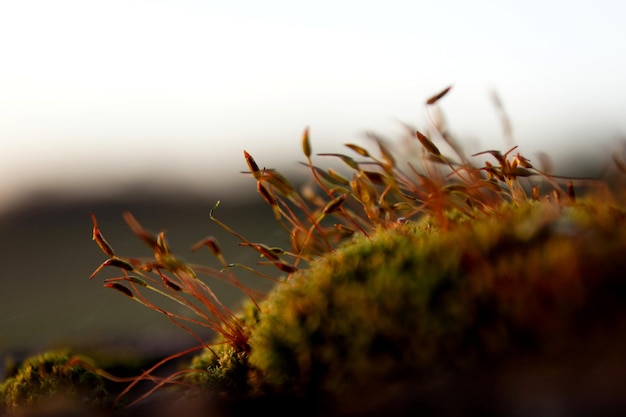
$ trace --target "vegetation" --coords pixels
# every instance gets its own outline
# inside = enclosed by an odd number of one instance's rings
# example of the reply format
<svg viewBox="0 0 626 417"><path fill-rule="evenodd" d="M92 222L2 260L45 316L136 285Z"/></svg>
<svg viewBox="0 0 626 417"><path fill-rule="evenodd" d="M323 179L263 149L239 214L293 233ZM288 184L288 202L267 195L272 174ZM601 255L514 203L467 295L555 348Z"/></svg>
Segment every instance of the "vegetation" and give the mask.
<svg viewBox="0 0 626 417"><path fill-rule="evenodd" d="M9 412L16 412L24 408L37 407L64 407L70 403L72 408L79 407L77 411L81 409L97 409L104 410L111 405L104 378L93 371L96 367L86 358L67 350L45 352L37 356L29 358L23 362L15 374L6 380L0 387L0 409Z"/></svg>
<svg viewBox="0 0 626 417"><path fill-rule="evenodd" d="M271 294L250 339L252 380L261 381L264 390L293 393L304 397L340 399L356 395L364 387L407 381L421 384L442 375L458 374L496 367L525 355L544 360L571 353L585 338L620 334L625 328L622 318L626 302L626 286L622 272L626 262L620 255L626 246L626 212L596 204L582 202L566 209L555 205L526 203L522 206L507 204L485 217L449 219L445 232L429 219L377 232L375 238L362 238L320 259L311 268Z"/></svg>
<svg viewBox="0 0 626 417"><path fill-rule="evenodd" d="M137 376L119 395L120 400L142 381L151 381L154 387L136 398L136 404L166 385L187 399L210 396L222 399L233 416L242 404L257 405L268 399L278 399L271 407L274 414L294 404L311 413L346 415L383 408L387 412L425 411L424 401L442 401L431 389L434 382L447 384L463 375L479 376L509 367L521 358L531 358L533 364L558 363L585 339L605 340L626 330L626 283L621 272L626 268L626 218L620 177L626 173L626 161L617 153L614 159L617 176L611 180L562 178L532 163L514 147L503 153L492 149L467 157L446 129L438 104L450 87L425 102L432 115L432 128L422 131L406 126L413 142L402 152L373 134L377 154L356 144L345 144L352 154L317 154L341 162L343 170L315 166L308 127L303 133L302 146L312 181L299 189L274 169L261 168L248 152L243 153L258 192L272 209L278 225L290 236L291 248L279 248L250 240L217 218L219 201L210 212L210 219L241 240L239 244L257 252L261 261L254 267L227 262L216 239L210 236L191 246L195 252L206 247L221 267L190 264L171 251L163 234L147 231L130 212L124 216L132 231L155 252L150 260L120 256L105 239L93 214L93 238L107 257L90 278L109 266L119 269L121 275L104 279L104 285L159 313L198 340L198 347L171 356ZM231 312L212 291L210 283L217 278L238 287L248 300L243 311ZM237 269L244 268L276 283L268 294L256 293L237 280ZM188 366L163 379L153 372L169 360L195 353ZM603 343L584 353L592 356L608 353ZM216 334L215 340L203 340L197 329L209 329Z"/></svg>

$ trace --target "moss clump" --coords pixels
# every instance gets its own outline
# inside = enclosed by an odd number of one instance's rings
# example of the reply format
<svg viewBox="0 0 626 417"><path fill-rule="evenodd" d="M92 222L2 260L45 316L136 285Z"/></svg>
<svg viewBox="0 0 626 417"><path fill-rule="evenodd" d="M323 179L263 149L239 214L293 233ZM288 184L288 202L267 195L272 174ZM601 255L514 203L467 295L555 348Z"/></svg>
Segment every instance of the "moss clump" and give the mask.
<svg viewBox="0 0 626 417"><path fill-rule="evenodd" d="M5 381L0 385L0 412L10 414L30 410L41 409L45 410L59 407L63 410L103 410L109 403L104 379L95 373L86 369L84 365L90 363L87 358L74 354L68 350L57 350L47 352L26 359L18 369L16 374Z"/></svg>
<svg viewBox="0 0 626 417"><path fill-rule="evenodd" d="M566 352L574 344L602 328L605 333L626 328L626 280L623 272L626 268L626 212L599 202L580 202L567 207L549 203L527 203L504 205L474 219L458 216L443 229L437 221L428 220L399 226L353 242L318 260L307 270L296 274L290 283L279 287L271 293L250 339L250 360L252 378L263 392L277 392L315 398L320 396L338 398L368 384L387 385L403 380L428 381L440 376L496 367L516 357L551 358Z"/></svg>
<svg viewBox="0 0 626 417"><path fill-rule="evenodd" d="M224 340L223 336L218 336L217 340L212 344L211 349L205 349L191 360L190 369L194 371L187 374L183 380L188 383L201 388L201 390L219 394L230 397L239 397L247 395L251 389L248 379L249 370L248 357L248 352L236 348ZM246 328L250 330L255 327L259 319L259 311L253 302L246 302L239 317Z"/></svg>

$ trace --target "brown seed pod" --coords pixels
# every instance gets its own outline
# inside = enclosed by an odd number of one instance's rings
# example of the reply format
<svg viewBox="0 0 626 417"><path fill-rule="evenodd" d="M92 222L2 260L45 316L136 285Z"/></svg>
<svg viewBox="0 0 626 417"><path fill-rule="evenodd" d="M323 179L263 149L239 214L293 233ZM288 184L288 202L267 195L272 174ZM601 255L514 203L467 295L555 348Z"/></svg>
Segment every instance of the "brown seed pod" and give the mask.
<svg viewBox="0 0 626 417"><path fill-rule="evenodd" d="M362 147L354 144L346 144L344 145L354 151L360 155L364 157L369 157L370 155L368 151Z"/></svg>
<svg viewBox="0 0 626 417"><path fill-rule="evenodd" d="M125 220L133 232L151 248L154 250L159 250L157 241L158 237L144 228L143 227L130 212L124 212L123 216Z"/></svg>
<svg viewBox="0 0 626 417"><path fill-rule="evenodd" d="M310 144L309 135L309 129L310 128L306 127L303 134L302 140L302 144L303 152L307 158L310 158L312 151Z"/></svg>
<svg viewBox="0 0 626 417"><path fill-rule="evenodd" d="M182 288L178 285L173 282L164 276L162 276L162 279L165 285L171 289L177 292L181 292L182 290Z"/></svg>
<svg viewBox="0 0 626 417"><path fill-rule="evenodd" d="M347 194L342 194L332 200L323 208L323 212L324 214L328 214L333 212L339 209L346 199L347 198Z"/></svg>
<svg viewBox="0 0 626 417"><path fill-rule="evenodd" d="M442 154L435 144L423 134L421 132L417 131L416 132L417 138L424 147L430 153L438 156Z"/></svg>
<svg viewBox="0 0 626 417"><path fill-rule="evenodd" d="M148 285L146 281L138 277L134 276L129 276L128 279L133 283L140 286L145 287Z"/></svg>
<svg viewBox="0 0 626 417"><path fill-rule="evenodd" d="M254 178L258 180L262 174L262 173L259 167L256 163L254 159L246 150L243 151L246 162Z"/></svg>
<svg viewBox="0 0 626 417"><path fill-rule="evenodd" d="M295 272L299 269L297 267L281 262L277 262L273 264L281 271L290 274Z"/></svg>
<svg viewBox="0 0 626 417"><path fill-rule="evenodd" d="M106 288L111 288L116 290L131 298L135 298L133 293L130 289L123 285L117 282L108 282L104 284L105 289Z"/></svg>
<svg viewBox="0 0 626 417"><path fill-rule="evenodd" d="M101 267L107 266L111 266L120 268L124 270L131 271L135 269L133 265L128 262L123 260L119 258L114 257L108 259L102 263Z"/></svg>
<svg viewBox="0 0 626 417"><path fill-rule="evenodd" d="M277 205L277 201L276 200L267 189L261 182L257 182L257 189L267 204L268 204L273 207Z"/></svg>
<svg viewBox="0 0 626 417"><path fill-rule="evenodd" d="M359 167L357 162L354 159L342 154L332 153L323 153L317 155L322 156L334 156L339 158L346 164L351 168L357 171Z"/></svg>
<svg viewBox="0 0 626 417"><path fill-rule="evenodd" d="M104 238L101 233L97 224L97 221L94 213L90 213L91 218L93 223L93 239L98 245L104 253L112 257L116 256L112 248Z"/></svg>
<svg viewBox="0 0 626 417"><path fill-rule="evenodd" d="M432 105L434 104L448 93L452 87L453 86L449 86L437 94L434 95L429 98L426 102L427 105Z"/></svg>

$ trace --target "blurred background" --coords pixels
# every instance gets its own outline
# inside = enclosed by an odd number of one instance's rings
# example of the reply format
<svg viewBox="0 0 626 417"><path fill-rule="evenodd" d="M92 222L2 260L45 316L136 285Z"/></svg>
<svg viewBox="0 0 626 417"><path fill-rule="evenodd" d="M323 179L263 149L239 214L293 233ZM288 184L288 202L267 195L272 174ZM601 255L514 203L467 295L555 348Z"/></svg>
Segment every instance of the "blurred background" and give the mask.
<svg viewBox="0 0 626 417"><path fill-rule="evenodd" d="M626 131L626 27L623 23L626 5L618 1L540 1L510 2L416 1L241 1L153 0L67 1L24 0L0 5L0 356L19 355L57 345L117 341L169 348L194 342L165 319L86 278L105 258L91 239L89 212L96 212L106 237L119 252L129 256L149 253L126 227L121 214L128 209L150 230L166 230L175 250L186 254L189 246L208 234L218 236L231 260L255 264L256 254L242 249L209 220L208 212L217 200L223 200L219 213L225 221L254 240L279 245L283 240L245 171L244 149L251 153L260 165L299 175L300 137L309 125L314 152L345 152L344 143L369 144L365 132L373 132L392 141L404 133L403 122L423 129L428 123L424 100L451 84L454 89L440 102L450 129L468 153L509 147L490 95L496 91L509 115L520 152L531 160L541 151L551 155L558 174L598 173ZM229 303L237 303L241 296L229 293Z"/></svg>

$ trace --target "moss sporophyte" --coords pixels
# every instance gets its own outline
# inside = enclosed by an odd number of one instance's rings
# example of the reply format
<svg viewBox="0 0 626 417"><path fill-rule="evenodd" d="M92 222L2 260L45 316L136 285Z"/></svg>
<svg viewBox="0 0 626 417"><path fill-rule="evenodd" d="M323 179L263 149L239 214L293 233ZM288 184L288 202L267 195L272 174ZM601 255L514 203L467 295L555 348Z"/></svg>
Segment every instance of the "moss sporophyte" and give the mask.
<svg viewBox="0 0 626 417"><path fill-rule="evenodd" d="M262 199L272 208L278 226L291 238L289 249L252 241L217 218L218 201L208 217L260 256L259 264L275 266L275 274L261 273L257 268L228 262L215 238L210 236L191 246L195 252L206 247L222 268L191 264L170 251L164 233L148 232L130 212L124 216L132 231L155 253L152 259L121 256L107 243L93 213L93 238L108 258L90 276L94 278L103 268L116 267L121 275L104 280L104 285L159 313L197 339L198 347L171 356L135 377L116 400L120 400L142 381L153 382L153 388L133 399L134 404L165 387L187 398L219 397L234 416L246 404L258 405L273 398L272 411L295 403L311 415L356 415L367 412L407 413L449 410L442 396L454 396L456 405L493 413L510 411L499 402L479 401L510 396L521 373L527 379L546 370L565 386L571 382L566 370L582 368L581 358L609 358L625 362L613 349L625 344L626 316L626 212L623 202L624 157L615 154L615 178L564 178L551 174L546 167L538 168L514 146L505 152L491 150L465 156L440 117L439 100L449 92L450 87L428 99L426 105L433 116L431 129L422 131L406 126L411 147L400 152L384 139L371 134L377 153L355 144L345 144L353 156L334 153L315 156L342 161L343 171L315 166L309 128L304 129L302 148L312 181L298 188L276 170L262 168L246 150L243 156ZM241 311L230 311L210 289L214 278L238 287L249 301ZM251 290L236 278L238 267L273 281L272 290L262 295ZM185 368L165 378L153 374L162 364L198 350ZM184 307L171 312L159 305L159 297ZM218 336L213 340L204 340L194 329L210 329ZM569 386L555 393L580 402ZM452 155L440 151L445 145ZM476 381L486 390L478 392Z"/></svg>

